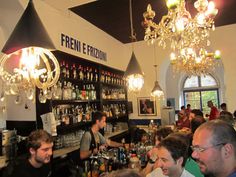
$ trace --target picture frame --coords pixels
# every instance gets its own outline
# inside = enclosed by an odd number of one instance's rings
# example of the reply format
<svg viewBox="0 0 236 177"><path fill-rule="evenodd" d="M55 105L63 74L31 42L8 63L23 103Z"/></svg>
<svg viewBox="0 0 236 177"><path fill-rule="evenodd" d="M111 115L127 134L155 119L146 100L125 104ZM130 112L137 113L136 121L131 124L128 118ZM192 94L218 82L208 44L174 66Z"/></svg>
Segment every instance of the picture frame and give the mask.
<svg viewBox="0 0 236 177"><path fill-rule="evenodd" d="M152 97L139 97L137 98L138 110L138 115L141 116L153 116L157 115L156 108L156 101L152 99L150 98Z"/></svg>

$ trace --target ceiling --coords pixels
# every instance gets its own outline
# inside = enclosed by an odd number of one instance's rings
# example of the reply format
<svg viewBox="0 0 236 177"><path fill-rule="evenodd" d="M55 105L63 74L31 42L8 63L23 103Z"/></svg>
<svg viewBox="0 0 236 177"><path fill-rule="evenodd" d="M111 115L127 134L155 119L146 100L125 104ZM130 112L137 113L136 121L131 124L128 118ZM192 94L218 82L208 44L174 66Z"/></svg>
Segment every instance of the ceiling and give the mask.
<svg viewBox="0 0 236 177"><path fill-rule="evenodd" d="M123 43L127 43L131 42L130 35L130 28L129 5L129 0L100 0L72 7L69 9L99 28ZM165 0L132 0L133 22L134 29L136 33L137 40L143 40L144 30L141 24L143 20L142 14L146 11L147 4L150 3L153 9L156 13L155 22L158 23L163 15L167 14L167 9L165 4ZM219 11L215 19L216 26L228 25L229 24L236 23L236 14L235 10L236 4L236 0L214 0L215 4ZM193 4L196 0L186 0L186 6L189 11L194 14L195 13L194 9Z"/></svg>

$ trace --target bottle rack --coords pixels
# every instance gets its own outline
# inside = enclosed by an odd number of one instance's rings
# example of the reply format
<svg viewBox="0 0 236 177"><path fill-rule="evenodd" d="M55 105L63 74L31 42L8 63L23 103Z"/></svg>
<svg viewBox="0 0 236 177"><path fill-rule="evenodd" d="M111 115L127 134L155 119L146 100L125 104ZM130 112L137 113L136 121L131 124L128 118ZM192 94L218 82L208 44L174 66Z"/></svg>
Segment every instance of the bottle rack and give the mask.
<svg viewBox="0 0 236 177"><path fill-rule="evenodd" d="M81 58L59 51L55 51L54 54L58 60L61 70L59 81L52 89L54 93L51 100L48 100L43 104L39 102L38 98L36 98L36 104L37 124L40 129L42 126L40 115L49 112L53 112L58 122L57 131L58 135L74 132L81 129L87 129L91 124L91 120L92 114L96 111L104 111L107 115L107 121L112 123L121 122L128 122L127 101L127 91L125 85L124 72L113 68L90 61ZM37 96L39 94L37 89L36 94Z"/></svg>

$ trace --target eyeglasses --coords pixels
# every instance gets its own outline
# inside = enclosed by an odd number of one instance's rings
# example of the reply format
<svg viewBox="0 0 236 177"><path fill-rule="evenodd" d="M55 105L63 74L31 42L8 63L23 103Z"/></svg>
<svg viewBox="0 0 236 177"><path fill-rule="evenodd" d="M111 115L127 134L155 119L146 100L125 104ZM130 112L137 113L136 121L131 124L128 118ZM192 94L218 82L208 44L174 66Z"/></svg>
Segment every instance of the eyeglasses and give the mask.
<svg viewBox="0 0 236 177"><path fill-rule="evenodd" d="M219 146L223 145L223 146L227 143L219 143L217 144L212 146L206 147L199 147L198 145L196 146L190 146L193 152L195 151L198 152L203 152L207 150L208 149Z"/></svg>

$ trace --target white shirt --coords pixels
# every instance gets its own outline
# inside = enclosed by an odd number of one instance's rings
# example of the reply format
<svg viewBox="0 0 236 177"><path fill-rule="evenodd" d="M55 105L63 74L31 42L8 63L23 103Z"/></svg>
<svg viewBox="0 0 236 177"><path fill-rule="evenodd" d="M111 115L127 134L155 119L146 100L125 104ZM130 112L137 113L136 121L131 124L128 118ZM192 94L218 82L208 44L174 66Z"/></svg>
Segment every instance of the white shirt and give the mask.
<svg viewBox="0 0 236 177"><path fill-rule="evenodd" d="M161 168L157 168L155 169L150 173L147 175L145 176L148 177L169 177L164 175L163 174ZM193 175L184 169L180 177L194 177L194 175Z"/></svg>

